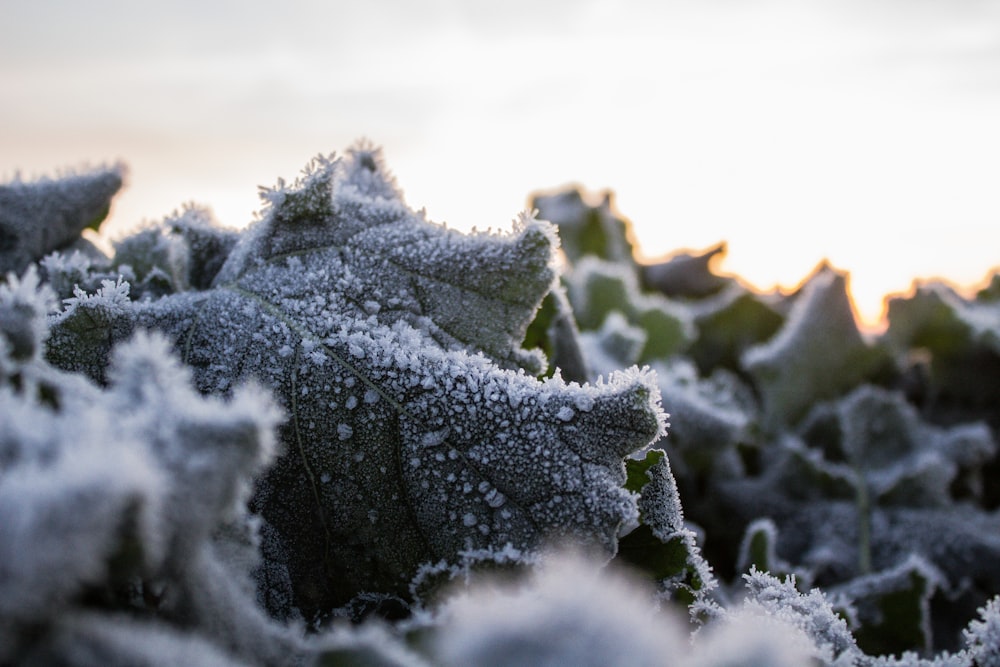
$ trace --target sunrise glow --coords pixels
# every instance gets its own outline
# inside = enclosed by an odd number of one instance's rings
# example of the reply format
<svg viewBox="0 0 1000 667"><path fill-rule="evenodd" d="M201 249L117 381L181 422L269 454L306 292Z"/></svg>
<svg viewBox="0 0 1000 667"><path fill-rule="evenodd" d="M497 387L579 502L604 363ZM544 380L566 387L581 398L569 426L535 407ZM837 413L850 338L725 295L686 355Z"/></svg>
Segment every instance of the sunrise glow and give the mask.
<svg viewBox="0 0 1000 667"><path fill-rule="evenodd" d="M294 2L284 5L179 2L152 10L109 0L82 5L47 0L10 7L0 33L0 176L50 174L79 164L124 159L131 167L129 185L116 202L109 233L161 218L189 200L208 205L224 225L244 226L259 207L256 187L294 176L312 155L341 149L363 136L382 146L409 204L456 228L504 227L526 206L530 193L575 182L595 191L612 189L647 258L727 241L729 252L719 267L761 289L798 284L822 259L849 273L860 317L871 327L879 319L884 294L908 290L913 279L940 276L963 286L977 283L997 264L1000 237L1000 85L1000 12L987 3L821 2L805 6L792 0L545 3L379 2L347 6Z"/></svg>

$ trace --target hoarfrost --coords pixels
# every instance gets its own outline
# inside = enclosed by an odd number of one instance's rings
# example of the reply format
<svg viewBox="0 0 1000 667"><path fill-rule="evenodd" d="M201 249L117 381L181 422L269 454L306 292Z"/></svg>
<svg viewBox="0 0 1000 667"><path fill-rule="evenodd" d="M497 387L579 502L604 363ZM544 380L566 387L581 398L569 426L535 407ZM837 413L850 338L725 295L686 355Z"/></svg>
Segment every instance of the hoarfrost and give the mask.
<svg viewBox="0 0 1000 667"><path fill-rule="evenodd" d="M794 425L815 402L839 396L890 363L887 351L866 341L858 329L847 293L847 276L823 263L814 273L796 296L787 320L775 336L765 343L749 349L744 353L742 363L760 387L764 401L764 424L775 431L786 424Z"/></svg>
<svg viewBox="0 0 1000 667"><path fill-rule="evenodd" d="M65 173L61 178L43 178L32 181L15 180L0 186L0 275L10 272L21 273L34 261L40 260L51 252L78 241L81 232L88 228L96 228L107 215L112 197L121 187L126 176L124 163Z"/></svg>
<svg viewBox="0 0 1000 667"><path fill-rule="evenodd" d="M511 232L462 234L429 222L407 209L375 149L357 147L342 158L318 157L295 183L263 192L267 205L260 219L238 237L208 289L191 289L155 299L130 300L124 280L93 295L78 293L51 322L58 350L73 350L72 357L49 354L60 366L83 371L103 382L110 341L121 340L139 327L163 330L192 371L195 385L207 393L251 377L274 390L290 418L280 434L284 453L259 483L251 505L275 529L265 534L282 542L264 552L285 554L293 592L292 608L272 609L279 616L300 611L308 619L345 604L362 589L400 596L418 566L471 549L498 549L509 543L528 550L556 538L570 539L614 553L620 527L636 520L635 498L624 489L624 457L662 435L666 428L653 373L636 370L612 374L607 381L591 387L532 377L545 366L539 353L519 347L539 304L555 283L558 240L551 225L523 214ZM497 492L463 493L484 483ZM339 483L315 485L324 474ZM303 363L322 354L324 364ZM382 519L374 526L369 519L372 510Z"/></svg>
<svg viewBox="0 0 1000 667"><path fill-rule="evenodd" d="M677 619L659 614L644 587L621 573L601 572L594 562L577 556L543 559L540 571L519 586L498 587L482 583L468 592L453 595L440 612L442 627L436 634L435 651L444 665L478 665L493 667L530 665L623 666L635 667L676 664L670 657L686 651L687 640Z"/></svg>
<svg viewBox="0 0 1000 667"><path fill-rule="evenodd" d="M5 362L0 372L0 564L0 662L7 664L75 664L83 646L115 664L167 664L178 658L189 664L226 664L294 661L299 648L291 634L267 620L252 603L245 566L235 564L244 547L224 548L223 526L245 526L250 480L274 457L274 431L282 415L267 395L252 386L237 387L229 400L201 396L191 386L191 371L168 354L169 344L162 336L139 333L113 350L105 388L50 367L39 355L19 355L16 369ZM0 310L21 320L2 332L3 350L11 349L9 332L34 332L28 348L41 348L45 304L51 297L42 289L29 299L34 279L30 274L20 281L11 280L0 291ZM141 609L156 606L156 621L131 624L106 612L110 609ZM164 651L154 656L126 636L126 625ZM91 299L116 301L123 290L112 284L107 293ZM170 598L155 602L165 580L170 582ZM8 308L31 303L33 308Z"/></svg>
<svg viewBox="0 0 1000 667"><path fill-rule="evenodd" d="M964 634L968 649L978 667L1000 667L1000 597L993 597L980 611L980 618L971 622Z"/></svg>

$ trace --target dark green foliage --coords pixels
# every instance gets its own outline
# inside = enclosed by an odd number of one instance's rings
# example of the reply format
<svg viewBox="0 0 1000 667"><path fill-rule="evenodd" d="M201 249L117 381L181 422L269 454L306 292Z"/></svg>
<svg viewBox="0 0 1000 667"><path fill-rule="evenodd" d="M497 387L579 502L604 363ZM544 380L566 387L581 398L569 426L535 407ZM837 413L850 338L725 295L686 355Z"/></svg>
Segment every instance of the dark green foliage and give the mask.
<svg viewBox="0 0 1000 667"><path fill-rule="evenodd" d="M362 594L378 594L410 602L410 582L425 563L461 563L464 553L538 549L549 540L566 539L614 553L619 527L635 519L635 499L623 489L623 456L650 443L663 430L653 378L634 369L593 387L530 377L545 368L540 354L520 345L540 303L556 282L552 227L525 216L512 235L460 234L431 223L406 208L376 153L358 148L345 159L316 159L295 184L267 192L268 212L233 243L194 208L119 243L119 260L129 265L140 286L156 275L169 293L158 297L151 289L134 301L128 283L107 283L94 294L78 293L52 323L50 361L101 380L108 348L138 328L156 328L169 336L203 392L226 392L242 378L261 382L274 392L290 417L281 430L282 454L258 482L250 506L267 522L260 577L271 612L282 617L300 613L311 622L329 618ZM571 314L556 301L555 323L540 338L566 334L558 345L572 344Z"/></svg>
<svg viewBox="0 0 1000 667"><path fill-rule="evenodd" d="M902 355L911 373L908 389L913 401L931 420L941 423L952 423L979 418L986 418L994 428L1000 427L1000 306L997 300L995 286L1000 279L995 278L991 286L971 299L964 298L948 285L933 282L916 287L912 296L889 299L888 308L888 329L885 336Z"/></svg>
<svg viewBox="0 0 1000 667"><path fill-rule="evenodd" d="M970 299L933 285L893 304L885 337L861 334L846 295L847 276L823 265L794 295L760 295L710 269L721 247L655 267L668 280L653 293L633 257L626 221L605 203L590 207L579 192L537 200L558 223L571 265L559 276L553 227L523 215L510 234L458 234L432 224L407 208L375 149L360 145L343 158L317 158L294 184L263 191L268 207L247 231L221 230L205 210L191 207L119 241L113 257L69 250L120 171L0 190L19 197L16 211L62 211L39 236L33 222L0 243L27 253L26 273L0 284L0 659L3 665L358 665L396 667L547 664L715 666L993 667L1000 664L1000 528L997 445L998 281Z"/></svg>
<svg viewBox="0 0 1000 667"><path fill-rule="evenodd" d="M871 576L857 578L843 586L832 589L853 602L856 627L854 635L860 648L870 655L900 654L908 650L917 650L927 655L933 643L930 622L930 600L940 582L934 569L917 556L890 570Z"/></svg>
<svg viewBox="0 0 1000 667"><path fill-rule="evenodd" d="M642 283L635 283L635 262L615 264L577 257L566 279L588 358L604 362L641 359L654 364L671 424L669 437L660 446L667 451L688 519L705 533L704 553L725 582L754 566L785 577L794 574L798 586L823 585L857 602L852 628L863 650L873 653L959 649L958 629L1000 589L1000 527L996 431L1000 426L1000 390L993 386L1000 374L1000 310L996 309L997 280L970 300L939 284L922 285L913 296L890 301L888 333L877 338L860 332L847 297L847 276L823 263L797 293L786 296L757 294L712 273L711 260L723 251L721 247L656 267L639 267ZM649 310L673 316L687 327L684 338L662 336L638 315ZM676 270L676 289L657 287L647 276ZM675 341L650 355L647 339ZM684 275L700 282L704 289L682 289ZM941 664L967 664L966 658L942 656ZM622 541L638 541L649 536L637 531ZM923 569L906 566L914 558L927 565ZM633 352L627 341L637 341L643 352Z"/></svg>
<svg viewBox="0 0 1000 667"><path fill-rule="evenodd" d="M719 292L733 281L714 273L709 266L715 258L724 255L726 251L725 242L720 244L700 254L679 253L659 263L639 266L640 283L645 290L659 292L669 297L685 297L697 299L708 297Z"/></svg>
<svg viewBox="0 0 1000 667"><path fill-rule="evenodd" d="M666 454L661 450L651 450L640 460L628 459L626 488L640 494L639 504L641 524L619 541L618 559L639 569L661 585L669 596L686 605L691 605L697 600L702 600L717 586L714 578L700 554L695 535L684 526L680 500Z"/></svg>
<svg viewBox="0 0 1000 667"><path fill-rule="evenodd" d="M550 221L558 227L562 250L572 264L585 257L591 256L617 263L632 264L634 251L631 235L630 223L614 210L611 192L602 193L599 204L593 205L585 200L583 190L571 189L550 195L537 195L532 198L531 207L537 210L539 218Z"/></svg>
<svg viewBox="0 0 1000 667"><path fill-rule="evenodd" d="M749 348L763 343L773 337L784 323L785 317L774 304L737 283L733 283L712 297L700 301L693 307L694 323L699 333L690 346L688 353L698 366L701 373L707 375L717 368L723 368L738 373L744 372L741 363L743 353Z"/></svg>
<svg viewBox="0 0 1000 667"><path fill-rule="evenodd" d="M0 276L12 272L20 274L30 265L54 250L64 248L80 241L80 233L86 229L96 230L108 214L112 198L122 186L126 171L123 164L97 168L55 179L41 179L29 182L17 181L0 185Z"/></svg>
<svg viewBox="0 0 1000 667"><path fill-rule="evenodd" d="M535 317L527 329L522 346L526 349L540 349L549 361L549 366L546 374L551 375L557 368L566 381L586 382L591 375L587 361L583 355L579 338L579 332L575 317L564 288L557 284L544 298Z"/></svg>

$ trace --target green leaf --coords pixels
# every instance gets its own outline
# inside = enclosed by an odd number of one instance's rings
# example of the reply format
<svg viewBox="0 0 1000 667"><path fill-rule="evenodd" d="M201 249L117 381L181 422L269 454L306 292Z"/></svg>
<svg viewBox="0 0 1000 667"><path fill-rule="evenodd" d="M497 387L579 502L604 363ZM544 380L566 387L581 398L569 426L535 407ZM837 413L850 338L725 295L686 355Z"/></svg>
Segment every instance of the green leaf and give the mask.
<svg viewBox="0 0 1000 667"><path fill-rule="evenodd" d="M859 625L853 633L859 647L870 655L892 654L914 649L928 652L932 647L930 616L930 599L940 583L934 568L917 556L895 568L852 580L845 585L831 589L851 599L856 612L856 621Z"/></svg>
<svg viewBox="0 0 1000 667"><path fill-rule="evenodd" d="M741 546L736 568L740 572L747 572L754 568L758 571L766 572L774 576L781 576L787 564L782 563L779 567L779 560L776 554L777 528L774 522L766 517L753 521L747 528Z"/></svg>
<svg viewBox="0 0 1000 667"><path fill-rule="evenodd" d="M580 333L570 304L562 284L555 286L544 299L534 319L528 328L523 343L525 349L540 349L549 360L549 373L559 369L561 376L568 381L584 382L591 376L580 343Z"/></svg>
<svg viewBox="0 0 1000 667"><path fill-rule="evenodd" d="M748 349L743 356L743 365L757 385L763 397L764 423L769 430L776 430L785 425L795 425L815 403L841 395L866 379L879 376L893 365L888 351L865 340L857 326L847 292L847 277L824 264L820 266L797 295L787 320L779 332L765 344Z"/></svg>
<svg viewBox="0 0 1000 667"><path fill-rule="evenodd" d="M620 262L630 265L634 264L631 234L631 224L614 209L612 192L601 192L599 204L593 205L585 201L586 194L579 189L573 189L549 195L534 195L530 207L537 210L540 218L550 221L558 227L562 248L570 262L574 264L584 257L591 256L614 262Z"/></svg>
<svg viewBox="0 0 1000 667"><path fill-rule="evenodd" d="M731 283L732 279L723 277L711 271L711 265L714 259L724 255L726 251L726 243L721 243L697 255L684 252L676 254L664 261L639 267L639 272L643 289L659 292L670 297L693 298L704 298L717 293Z"/></svg>
<svg viewBox="0 0 1000 667"><path fill-rule="evenodd" d="M702 300L692 305L693 318L699 334L690 346L688 353L694 360L703 374L707 375L717 368L722 367L734 372L742 372L740 360L745 351L768 340L780 329L785 319L776 306L765 296L750 291L738 283L734 282L713 296Z"/></svg>
<svg viewBox="0 0 1000 667"><path fill-rule="evenodd" d="M619 540L618 559L640 570L660 585L662 592L686 605L702 599L717 585L708 565L702 557L693 533L685 527L678 494L667 456L662 450L649 450L642 459L630 458L626 461L627 475L626 488L640 493L640 525Z"/></svg>
<svg viewBox="0 0 1000 667"><path fill-rule="evenodd" d="M577 263L567 277L568 293L581 328L585 330L600 329L612 312L620 312L630 324L642 329L647 336L638 358L640 363L663 358L682 351L689 345L695 334L690 314L686 309L658 294L641 292L634 269L630 266L587 257Z"/></svg>
<svg viewBox="0 0 1000 667"><path fill-rule="evenodd" d="M910 297L889 299L887 341L903 354L921 361L918 366L929 376L923 381L926 386L918 387L925 410L937 418L949 421L967 417L970 412L994 414L1000 402L1000 320L1000 302L988 291L982 292L973 299L964 298L948 285L936 281L917 287Z"/></svg>
<svg viewBox="0 0 1000 667"><path fill-rule="evenodd" d="M258 484L252 506L268 522L265 571L288 573L294 606L307 618L321 617L365 591L407 597L409 581L424 562L459 561L461 553L478 550L533 549L552 539L567 539L614 553L620 527L636 518L636 500L625 488L624 456L647 445L664 430L658 390L652 373L635 370L614 374L606 383L583 386L558 379L536 380L545 360L519 346L538 306L557 278L553 259L557 241L552 226L523 216L510 234L460 233L429 222L406 208L378 153L360 147L342 159L316 159L295 185L265 193L270 205L258 223L243 233L208 290L193 290L150 301L130 302L118 286L108 285L102 295L79 295L54 322L49 357L79 369L99 369L107 343L138 327L163 329L174 340L203 392L225 392L242 378L254 378L274 391L290 416L280 434L285 453Z"/></svg>

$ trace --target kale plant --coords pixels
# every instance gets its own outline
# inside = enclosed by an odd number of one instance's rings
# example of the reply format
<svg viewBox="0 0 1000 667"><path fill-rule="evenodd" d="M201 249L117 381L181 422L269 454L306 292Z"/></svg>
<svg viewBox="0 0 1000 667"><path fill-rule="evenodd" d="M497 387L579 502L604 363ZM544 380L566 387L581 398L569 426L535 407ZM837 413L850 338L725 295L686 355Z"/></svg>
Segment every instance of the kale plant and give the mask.
<svg viewBox="0 0 1000 667"><path fill-rule="evenodd" d="M581 329L579 339L596 372L641 360L655 368L665 406L671 414L670 436L663 441L689 523L728 594L745 597L740 578L754 566L782 578L794 577L801 590L818 584L837 599L855 649L848 663L866 655L920 653L930 662L933 651L963 647L963 629L1000 589L1000 520L996 511L997 435L995 372L998 322L996 279L970 301L945 285L929 284L890 302L888 332L876 337L859 331L847 294L847 275L823 262L795 293L757 294L732 277L713 274L710 261L726 249L721 244L702 253L682 253L654 264L606 261L629 239L628 229L619 229L622 238L607 241L609 251L587 252L614 228L583 223L624 216L565 205L554 209L572 235L588 234L563 277ZM667 315L686 328L681 338L660 324ZM552 194L544 202L584 201L580 194L564 199Z"/></svg>
<svg viewBox="0 0 1000 667"><path fill-rule="evenodd" d="M81 241L81 230L97 228L125 174L122 165L0 187L0 253L7 274L0 291L0 663L14 665L681 665L922 665L976 667L999 664L1000 545L994 486L997 453L992 384L963 380L995 352L993 288L970 302L937 292L894 305L889 333L875 341L857 331L842 274L823 265L797 294L760 294L710 268L724 246L646 266L634 260L627 219L614 212L609 195L593 207L579 191L534 199L542 215L521 214L510 232L459 233L407 208L377 149L361 144L341 156L317 157L294 182L263 190L264 211L246 230L223 229L205 208L189 206L115 241L111 257Z"/></svg>

